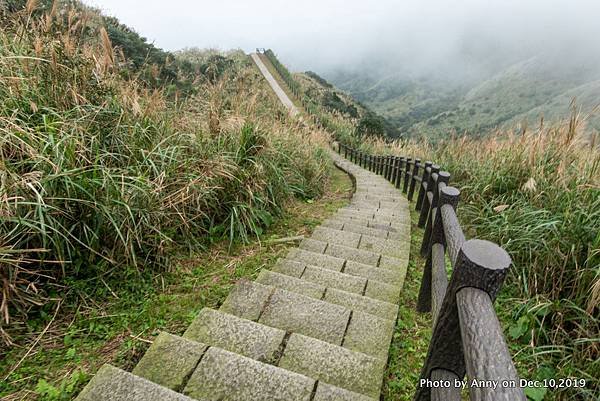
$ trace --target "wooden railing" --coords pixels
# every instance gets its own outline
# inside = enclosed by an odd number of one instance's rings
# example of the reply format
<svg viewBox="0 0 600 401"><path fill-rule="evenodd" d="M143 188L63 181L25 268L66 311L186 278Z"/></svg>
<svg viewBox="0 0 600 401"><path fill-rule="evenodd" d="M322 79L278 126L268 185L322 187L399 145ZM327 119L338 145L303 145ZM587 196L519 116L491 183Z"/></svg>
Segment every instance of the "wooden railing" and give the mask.
<svg viewBox="0 0 600 401"><path fill-rule="evenodd" d="M495 298L512 263L510 257L502 248L490 242L476 239L466 240L456 214L460 193L459 189L449 186L450 174L431 162L405 157L374 155L365 153L343 144L338 144L338 152L351 161L371 171L383 176L406 194L409 201L413 200L416 194L415 208L419 213L419 227L425 228L420 253L426 258L417 305L418 312L431 312L433 323L432 337L415 396L415 401L449 401L460 400L462 389L465 383L472 401L526 401L520 381L508 350L504 336L493 306ZM446 253L452 268L452 273L449 281L446 269Z"/></svg>

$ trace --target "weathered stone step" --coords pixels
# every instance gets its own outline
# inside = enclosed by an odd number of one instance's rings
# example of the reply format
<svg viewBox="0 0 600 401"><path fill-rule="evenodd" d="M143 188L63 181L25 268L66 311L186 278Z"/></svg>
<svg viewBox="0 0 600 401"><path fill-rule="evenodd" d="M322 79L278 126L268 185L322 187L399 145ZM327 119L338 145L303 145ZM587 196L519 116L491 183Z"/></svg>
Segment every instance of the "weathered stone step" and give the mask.
<svg viewBox="0 0 600 401"><path fill-rule="evenodd" d="M285 331L264 325L226 313L208 308L203 308L184 334L183 338L208 345L220 348L263 362L272 364L276 362L280 355L278 353L285 337Z"/></svg>
<svg viewBox="0 0 600 401"><path fill-rule="evenodd" d="M289 339L280 362L279 366L287 370L299 373L356 393L363 394L377 399L380 393L386 361L382 359L372 357L305 336L297 334L292 334Z"/></svg>
<svg viewBox="0 0 600 401"><path fill-rule="evenodd" d="M154 383L154 387L161 386L166 390L167 386L197 400L249 401L260 400L309 400L316 386L317 399L326 400L333 395L337 395L342 399L361 401L370 399L349 391L353 389L373 391L375 385L367 378L362 378L361 386L348 384L353 375L371 375L385 363L386 354L376 358L303 336L292 334L287 342L276 345L282 359L272 360L271 365L210 343L208 345L162 332L144 356L134 371L135 376ZM384 341L390 342L389 326L393 323L365 314L356 318L359 323L348 328L353 333L348 341L353 348L376 347L382 351ZM218 318L223 322L231 323L232 327L214 323L214 314L219 312L213 311L209 317L212 333L206 339L239 350L239 337L244 336L244 330L255 322L240 323L232 316L225 315ZM377 330L380 336L375 343L365 343L361 330L365 330L368 324L371 330ZM244 347L247 354L264 355L264 351L255 342ZM294 361L304 347L311 347L311 353L297 365ZM347 366L354 361L360 361L363 365L347 372ZM254 333L258 329L263 333L271 328L251 328ZM344 371L336 371L337 363L341 363ZM322 366L315 366L315 361L323 361ZM220 333L231 340L219 339ZM329 380L328 384L316 382L325 379ZM284 358L290 370L283 366ZM231 341L232 333L238 338ZM164 375L168 375L171 379L165 380ZM272 363L279 363L279 368ZM341 387L333 387L338 383Z"/></svg>
<svg viewBox="0 0 600 401"><path fill-rule="evenodd" d="M340 305L352 310L357 310L372 314L390 320L395 320L398 308L395 304L363 296L362 294L351 293L333 288L328 288L323 299L323 300ZM347 261L345 273L360 277L371 278L367 276L374 276L375 281L388 282L401 290L406 270L399 270L376 268L355 262ZM273 272L277 272L283 275L291 276L297 278L301 277L304 271L307 266L298 262L286 259L280 259L273 268ZM291 286L283 286L273 285L280 288L303 294L302 290ZM386 280L377 280L377 278L381 278Z"/></svg>
<svg viewBox="0 0 600 401"><path fill-rule="evenodd" d="M348 292L331 288L326 291L324 301L345 307L354 311L360 311L389 320L393 321L396 319L398 310L398 305L390 303Z"/></svg>
<svg viewBox="0 0 600 401"><path fill-rule="evenodd" d="M334 271L316 266L307 265L302 271L290 271L292 277L284 278L281 273L265 271L261 272L257 282L273 286L315 298L321 299L325 288L334 288L391 303L396 303L400 294L404 275L402 270L396 270L377 268L351 261L347 261L343 273ZM388 284L384 278L391 278L400 285ZM346 268L354 274L346 273Z"/></svg>
<svg viewBox="0 0 600 401"><path fill-rule="evenodd" d="M394 209L378 208L367 208L357 204L338 210L335 215L346 215L355 216L361 218L372 219L376 218L383 219L393 222L409 222L409 212L398 208Z"/></svg>
<svg viewBox="0 0 600 401"><path fill-rule="evenodd" d="M233 401L309 401L315 385L315 380L297 373L270 365L215 347L210 347L190 378L183 393L198 400Z"/></svg>
<svg viewBox="0 0 600 401"><path fill-rule="evenodd" d="M356 261L373 266L378 266L381 256L389 256L401 259L408 259L410 248L409 243L395 240L388 240L364 235L361 238L360 243L358 248L351 248L338 243L330 243L318 240L310 239L303 240L300 246L300 250L311 252L318 254L322 253L348 260ZM337 264L335 269L329 269L337 271Z"/></svg>
<svg viewBox="0 0 600 401"><path fill-rule="evenodd" d="M291 332L299 333L326 341L337 345L341 345L346 327L350 316L350 310L342 306L308 297L300 294L252 282L241 281L234 289L221 307L221 311L232 314L245 319L258 321L259 323ZM260 312L256 315L254 306L248 307L249 302L260 307ZM248 294L252 294L249 298Z"/></svg>
<svg viewBox="0 0 600 401"><path fill-rule="evenodd" d="M76 399L76 401L170 401L194 401L193 399L161 386L150 381L119 369L110 365L104 365L96 374L81 392ZM197 401L204 401L205 399L198 398Z"/></svg>
<svg viewBox="0 0 600 401"><path fill-rule="evenodd" d="M381 359L386 355L391 339L386 336L392 331L397 313L397 305L364 297L358 294L354 297L344 296L345 292L328 288L324 300L319 300L289 291L274 288L272 292L266 296L266 303L257 323L291 333L296 333L361 352ZM210 345L215 345L257 359L268 361L274 358L277 339L282 338L283 332L264 330L253 322L240 322L238 318L247 319L238 315L236 319L218 316L223 325L227 320L231 321L228 328L229 333L218 334L218 326L196 319L186 336L191 337L193 332L202 333L193 338ZM247 343L235 337L239 330L235 327L245 327L252 332L254 337ZM247 300L234 295L248 293L248 290L233 292L227 300L228 305L243 304ZM204 334L193 326L201 328L208 325L212 326L213 334L209 335ZM250 282L242 282L242 286L258 287L257 292L261 292L263 285ZM256 346L256 340L262 337L266 343L261 348ZM221 312L235 314L235 307L233 313L223 309ZM262 352L257 354L256 347ZM215 338L214 343L208 340ZM220 335L223 339L217 340Z"/></svg>
<svg viewBox="0 0 600 401"><path fill-rule="evenodd" d="M385 255L381 255L358 249L343 247L336 245L332 245L327 247L326 254L321 254L301 249L293 249L288 252L286 259L309 265L316 266L339 272L343 269L347 260L349 260L373 267L379 267L389 269L405 270L408 262L408 255L404 254L407 257L399 258ZM327 254L332 251L341 257L335 257ZM364 257L353 257L357 254ZM338 252L341 248L342 252Z"/></svg>
<svg viewBox="0 0 600 401"><path fill-rule="evenodd" d="M396 231L409 233L410 229L410 223L392 223L388 220L374 219L365 219L350 217L338 216L334 216L329 219L325 220L322 224L322 226L326 226L330 228L334 228L338 227L340 223L347 223L367 227L374 228L378 228L382 230L390 230L394 232Z"/></svg>
<svg viewBox="0 0 600 401"><path fill-rule="evenodd" d="M377 237L324 227L320 227L315 230L311 239L303 241L304 247L301 243L301 248L318 253L327 253L327 248L333 244L348 248L357 248L380 254L407 259L410 246L410 242L391 239L384 239Z"/></svg>
<svg viewBox="0 0 600 401"><path fill-rule="evenodd" d="M326 288L325 283L316 283L300 279L305 270L304 265L303 268L300 272L294 271L290 271L289 274L275 271L263 270L256 279L256 282L264 285L268 285L314 298L319 300L323 298ZM323 269L329 272L336 273L330 270Z"/></svg>

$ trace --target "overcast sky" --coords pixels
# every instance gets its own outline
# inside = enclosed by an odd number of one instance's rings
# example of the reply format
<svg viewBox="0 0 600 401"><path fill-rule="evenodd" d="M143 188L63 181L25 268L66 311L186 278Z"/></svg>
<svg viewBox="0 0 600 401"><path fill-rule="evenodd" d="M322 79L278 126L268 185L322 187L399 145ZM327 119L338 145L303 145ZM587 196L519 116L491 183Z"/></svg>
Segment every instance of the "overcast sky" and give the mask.
<svg viewBox="0 0 600 401"><path fill-rule="evenodd" d="M461 59L506 51L515 53L534 52L540 48L570 49L575 48L599 50L600 44L600 0L293 0L204 0L196 1L174 0L148 0L140 1L118 0L84 0L88 4L96 6L107 14L115 16L160 47L171 51L187 47L213 47L222 49L241 48L249 52L257 47L272 48L284 62L296 70L311 70L319 71L360 64L361 60L378 58L385 64L444 67Z"/></svg>

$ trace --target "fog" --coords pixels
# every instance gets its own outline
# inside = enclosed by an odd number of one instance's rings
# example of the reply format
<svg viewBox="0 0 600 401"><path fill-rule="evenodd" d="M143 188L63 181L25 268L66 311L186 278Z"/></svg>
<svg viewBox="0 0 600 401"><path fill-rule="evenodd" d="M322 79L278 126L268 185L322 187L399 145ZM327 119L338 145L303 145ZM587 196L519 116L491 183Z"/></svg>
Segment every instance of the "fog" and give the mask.
<svg viewBox="0 0 600 401"><path fill-rule="evenodd" d="M414 75L439 74L458 77L486 72L504 64L540 53L550 55L558 67L568 60L584 61L597 58L600 53L600 0L413 0L309 0L286 2L273 0L159 1L90 0L86 2L100 8L107 14L112 14L163 49L174 50L190 47L230 49L238 47L250 52L257 47L272 48L288 66L295 70L312 70L325 74L334 70L351 70L367 68L374 74L403 73Z"/></svg>

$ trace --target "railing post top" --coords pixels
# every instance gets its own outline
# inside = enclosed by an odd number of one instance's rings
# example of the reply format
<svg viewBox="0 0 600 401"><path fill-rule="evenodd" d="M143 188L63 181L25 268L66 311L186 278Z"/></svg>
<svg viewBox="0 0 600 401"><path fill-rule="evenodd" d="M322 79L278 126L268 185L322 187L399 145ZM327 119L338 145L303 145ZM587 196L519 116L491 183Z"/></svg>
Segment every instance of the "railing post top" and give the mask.
<svg viewBox="0 0 600 401"><path fill-rule="evenodd" d="M426 161L425 163L425 167L431 167L433 164L434 163L430 161Z"/></svg>
<svg viewBox="0 0 600 401"><path fill-rule="evenodd" d="M440 166L436 164L432 164L434 165L431 165L431 171L434 172L439 172L440 168Z"/></svg>
<svg viewBox="0 0 600 401"><path fill-rule="evenodd" d="M438 183L442 182L447 183L449 182L450 176L451 176L449 172L445 171L439 171L438 174Z"/></svg>
<svg viewBox="0 0 600 401"><path fill-rule="evenodd" d="M460 192L457 188L449 186L446 186L441 189L440 194L440 200L442 204L451 203L450 200L454 199L458 200L460 196ZM449 200L445 202L444 200Z"/></svg>
<svg viewBox="0 0 600 401"><path fill-rule="evenodd" d="M505 250L496 244L489 241L477 239L471 239L463 244L461 248L461 252L464 258L481 269L490 270L505 270L509 268L512 263L511 257L509 255Z"/></svg>
<svg viewBox="0 0 600 401"><path fill-rule="evenodd" d="M421 159L420 158L416 158L415 161L417 163L421 163Z"/></svg>

